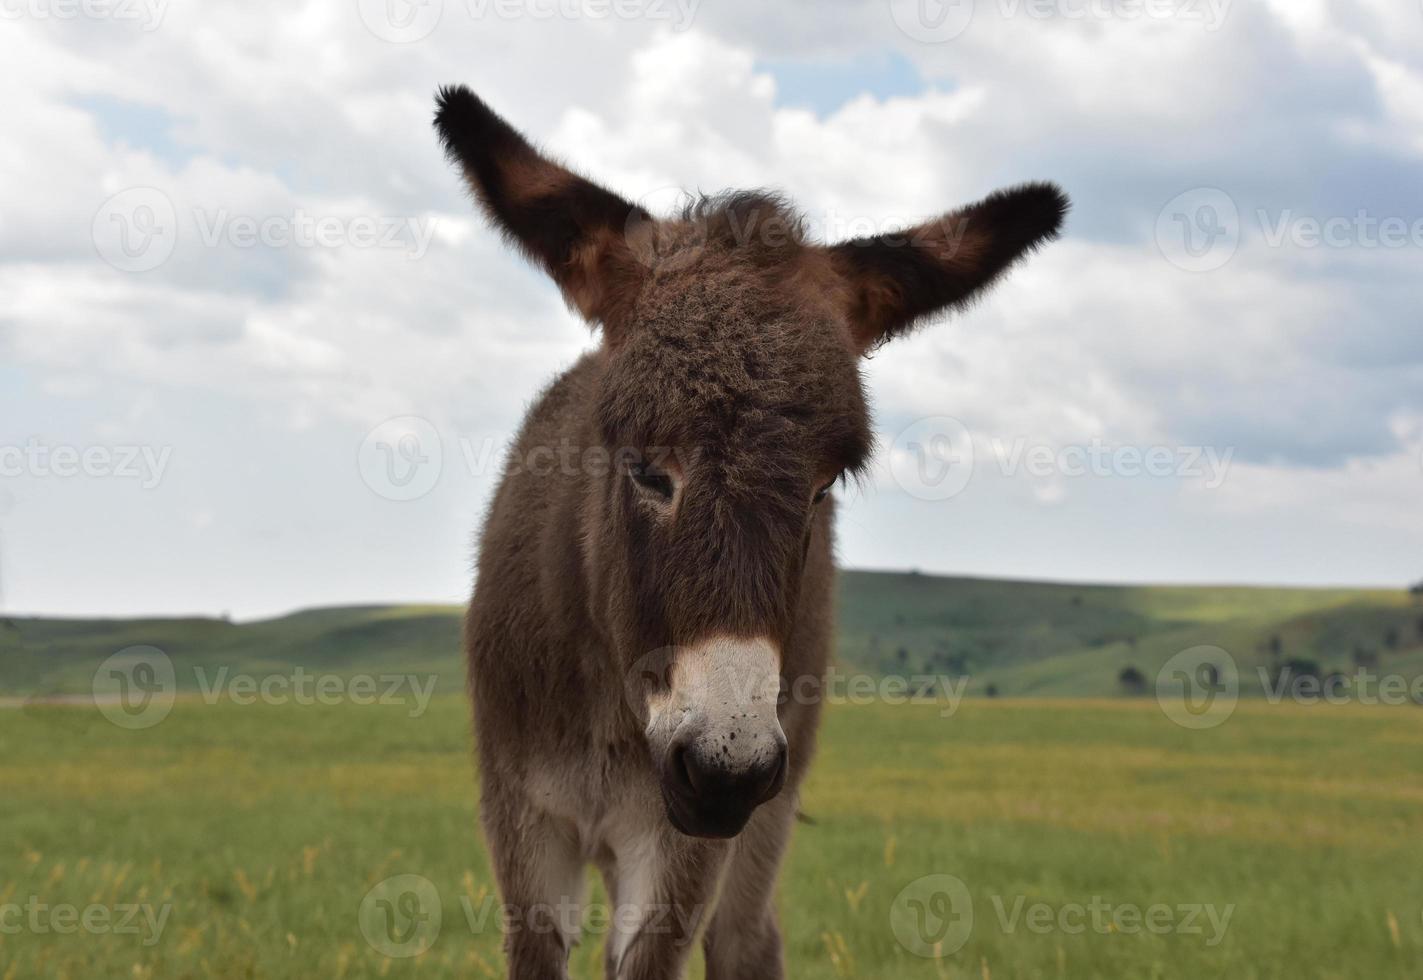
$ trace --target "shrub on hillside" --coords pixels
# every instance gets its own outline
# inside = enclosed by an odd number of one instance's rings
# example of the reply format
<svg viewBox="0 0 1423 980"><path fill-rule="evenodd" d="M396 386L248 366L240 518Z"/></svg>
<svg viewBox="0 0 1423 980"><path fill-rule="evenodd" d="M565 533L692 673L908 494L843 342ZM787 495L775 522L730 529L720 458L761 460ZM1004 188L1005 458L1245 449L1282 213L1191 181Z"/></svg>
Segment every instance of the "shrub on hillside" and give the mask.
<svg viewBox="0 0 1423 980"><path fill-rule="evenodd" d="M1118 676L1118 681L1129 693L1138 694L1143 692L1146 688L1146 677L1135 666L1129 665L1122 669Z"/></svg>

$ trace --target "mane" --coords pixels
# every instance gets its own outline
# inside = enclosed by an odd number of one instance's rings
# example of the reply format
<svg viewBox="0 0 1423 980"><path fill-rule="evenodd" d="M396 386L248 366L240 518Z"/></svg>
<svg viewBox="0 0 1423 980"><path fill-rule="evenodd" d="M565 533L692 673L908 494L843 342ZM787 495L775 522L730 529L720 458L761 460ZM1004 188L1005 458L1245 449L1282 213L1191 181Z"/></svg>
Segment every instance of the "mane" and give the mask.
<svg viewBox="0 0 1423 980"><path fill-rule="evenodd" d="M676 216L676 220L694 229L697 237L707 244L731 251L757 266L783 262L801 253L807 244L807 231L803 217L782 195L769 190L755 189L693 195Z"/></svg>

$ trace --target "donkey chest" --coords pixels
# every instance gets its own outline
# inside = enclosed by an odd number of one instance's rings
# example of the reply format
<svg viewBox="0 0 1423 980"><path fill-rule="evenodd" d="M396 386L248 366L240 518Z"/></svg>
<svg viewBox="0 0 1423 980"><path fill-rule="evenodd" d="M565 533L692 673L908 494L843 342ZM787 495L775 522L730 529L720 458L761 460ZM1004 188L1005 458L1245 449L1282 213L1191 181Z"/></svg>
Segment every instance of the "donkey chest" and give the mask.
<svg viewBox="0 0 1423 980"><path fill-rule="evenodd" d="M525 788L530 801L538 810L562 824L590 860L627 837L630 825L661 819L662 805L655 776L636 747L589 740L575 750L531 769Z"/></svg>

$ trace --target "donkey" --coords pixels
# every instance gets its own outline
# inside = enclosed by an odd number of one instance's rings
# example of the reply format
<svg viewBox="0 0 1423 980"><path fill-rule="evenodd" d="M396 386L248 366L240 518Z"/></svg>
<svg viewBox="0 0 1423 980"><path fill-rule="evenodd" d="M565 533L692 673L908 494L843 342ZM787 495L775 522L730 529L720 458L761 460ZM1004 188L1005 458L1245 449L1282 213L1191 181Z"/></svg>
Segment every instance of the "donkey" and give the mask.
<svg viewBox="0 0 1423 980"><path fill-rule="evenodd" d="M859 359L931 315L969 302L1020 257L1057 236L1068 202L1052 184L1021 185L912 229L826 246L809 241L802 220L775 194L744 192L700 199L662 220L540 153L468 88L441 88L434 126L490 222L556 282L569 304L600 331L600 345L555 380L530 407L485 521L464 636L482 782L480 815L506 912L505 949L512 980L563 978L577 937L586 865L601 871L611 908L605 965L609 979L660 980L681 976L700 936L709 980L784 976L773 889L797 813L796 796L813 754L832 633L832 488L865 469L873 444Z"/></svg>

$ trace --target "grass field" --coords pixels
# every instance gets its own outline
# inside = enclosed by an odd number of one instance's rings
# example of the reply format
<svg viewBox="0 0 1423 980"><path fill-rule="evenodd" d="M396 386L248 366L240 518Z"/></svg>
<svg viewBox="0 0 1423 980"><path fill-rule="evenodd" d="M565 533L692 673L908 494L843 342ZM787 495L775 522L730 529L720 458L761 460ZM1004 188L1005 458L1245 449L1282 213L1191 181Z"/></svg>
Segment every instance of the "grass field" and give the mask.
<svg viewBox="0 0 1423 980"><path fill-rule="evenodd" d="M1218 729L1191 732L1170 723L1150 700L967 700L948 718L940 705L832 706L804 807L815 822L799 828L779 898L794 978L1417 977L1423 974L1423 715L1414 707L1308 707L1247 701ZM404 706L231 704L181 698L165 721L146 730L123 730L88 708L35 705L0 711L0 978L500 976L499 936L478 914L493 900L489 872L475 829L476 789L463 699L438 696L418 718ZM376 883L398 874L421 875L437 890L443 915L434 945L417 957L394 959L377 951L362 931L362 901ZM961 948L941 959L915 957L902 944L909 899L930 897L937 884L912 884L928 875L951 875L963 884L949 938L957 944L971 903L972 925ZM575 977L596 977L597 936L574 953ZM130 906L150 908L127 923L138 932L113 930ZM92 918L87 930L61 918L61 906Z"/></svg>

